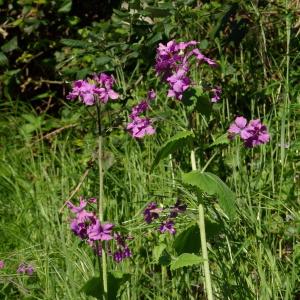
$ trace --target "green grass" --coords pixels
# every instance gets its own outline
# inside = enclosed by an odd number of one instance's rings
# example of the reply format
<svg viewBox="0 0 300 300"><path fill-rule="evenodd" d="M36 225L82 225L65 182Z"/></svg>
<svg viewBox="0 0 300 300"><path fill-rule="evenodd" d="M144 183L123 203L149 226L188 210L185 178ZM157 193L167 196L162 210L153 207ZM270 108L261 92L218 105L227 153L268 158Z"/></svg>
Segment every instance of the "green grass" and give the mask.
<svg viewBox="0 0 300 300"><path fill-rule="evenodd" d="M299 127L300 99L298 91L296 65L298 54L290 54L298 40L291 46L291 27L289 15L277 16L286 26L274 27L278 32L278 40L268 39L270 34L265 13L250 5L249 12L257 17L258 24L249 35L257 35L257 51L251 52L251 46L237 49L233 58L215 41L220 52L221 72L220 76L224 90L222 102L214 107L214 118L208 119L197 118L199 142L196 149L197 164L200 170L213 158L205 170L216 174L224 180L236 194L237 217L230 221L224 215L213 196L206 199L207 234L210 265L214 295L216 299L243 299L282 300L300 299L300 260ZM79 291L88 279L98 274L97 261L88 246L80 243L69 229L70 213L61 207L80 181L81 176L88 170L88 174L72 201L76 201L79 196L93 197L98 195L98 171L95 163L88 169L88 162L94 157L96 149L95 126L86 110L78 105L66 104L57 118L45 115L39 120L33 109L16 100L14 103L3 103L0 108L0 258L6 262L6 268L0 271L0 299L90 299ZM106 197L105 220L124 225L135 238L130 243L134 258L117 265L108 257L108 269L131 273L131 280L122 287L121 299L133 300L146 299L205 299L203 270L201 265L172 271L167 267L154 262L153 247L164 241L171 256L175 256L172 237L159 237L156 231L142 221L142 210L149 201L172 205L178 196L188 204L190 216L194 216L198 204L196 194L180 183L180 172L191 170L189 152L187 148L177 151L169 159L165 159L150 173L151 165L160 146L178 131L188 127L188 119L181 104L170 104L162 90L152 110L158 120L157 134L140 142L135 141L120 128L106 139L104 158L105 169L104 190ZM271 132L271 141L266 145L250 150L244 149L239 141L209 148L205 147L220 135L224 134L235 115L241 114L245 110L249 118L262 118ZM15 274L19 263L24 261L32 263L36 269L35 275L29 278ZM285 49L281 55L274 51L266 52L266 48L275 47L277 42ZM254 74L251 57L254 52L261 61ZM126 91L126 75L119 69L120 86ZM178 226L178 233L184 230L189 221L187 215ZM55 128L63 128L48 139L42 137ZM218 224L216 232L210 228L210 221ZM140 95L143 91L137 88L136 95ZM142 80L147 82L149 74Z"/></svg>

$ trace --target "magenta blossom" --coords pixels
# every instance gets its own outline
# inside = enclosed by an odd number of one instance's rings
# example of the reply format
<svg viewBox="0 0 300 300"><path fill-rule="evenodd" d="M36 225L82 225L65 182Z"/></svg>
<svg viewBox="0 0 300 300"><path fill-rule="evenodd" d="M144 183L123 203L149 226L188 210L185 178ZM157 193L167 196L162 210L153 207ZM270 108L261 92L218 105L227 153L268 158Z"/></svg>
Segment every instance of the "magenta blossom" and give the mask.
<svg viewBox="0 0 300 300"><path fill-rule="evenodd" d="M26 275L32 276L35 271L35 270L32 265L30 265L25 263L21 263L18 268L17 271L17 273L24 274L28 274Z"/></svg>
<svg viewBox="0 0 300 300"><path fill-rule="evenodd" d="M5 264L3 260L0 260L0 270L4 268L5 266Z"/></svg>
<svg viewBox="0 0 300 300"><path fill-rule="evenodd" d="M144 100L142 101L137 105L132 108L132 113L130 114L130 118L133 119L134 119L140 115L141 114L145 112L149 107L149 105L147 101Z"/></svg>
<svg viewBox="0 0 300 300"><path fill-rule="evenodd" d="M150 100L150 101L155 99L156 98L156 94L154 90L152 88L149 92L148 90L147 97L147 99Z"/></svg>
<svg viewBox="0 0 300 300"><path fill-rule="evenodd" d="M177 99L181 99L184 91L186 91L189 87L191 82L188 76L186 74L188 73L183 69L179 69L178 71L171 76L167 78L167 82L168 82L171 88L170 90L169 88L168 95L170 97L174 97Z"/></svg>
<svg viewBox="0 0 300 300"><path fill-rule="evenodd" d="M242 133L243 136L244 136L244 131L243 134L242 131L244 130L247 124L247 119L241 116L239 117L237 117L233 123L230 126L228 130L228 138L232 140L236 135L239 135Z"/></svg>
<svg viewBox="0 0 300 300"><path fill-rule="evenodd" d="M232 140L236 135L239 135L244 142L244 145L249 148L251 148L261 144L264 144L268 142L270 138L270 136L265 125L263 125L259 119L253 120L251 120L247 125L247 119L243 117L237 117L233 123L230 126L228 130L228 138Z"/></svg>
<svg viewBox="0 0 300 300"><path fill-rule="evenodd" d="M66 98L70 100L73 100L77 98L86 105L89 106L93 105L95 102L94 94L95 84L90 83L85 80L78 80L73 83L73 87L71 92L68 94Z"/></svg>
<svg viewBox="0 0 300 300"><path fill-rule="evenodd" d="M68 94L66 98L70 100L73 100L77 98L86 105L89 106L94 105L98 98L102 103L107 103L109 99L116 100L120 95L112 89L113 85L115 84L115 80L112 75L108 75L104 73L99 74L94 76L94 80L92 81L82 80L78 80L73 83L72 91Z"/></svg>
<svg viewBox="0 0 300 300"><path fill-rule="evenodd" d="M137 138L142 138L146 135L152 135L155 133L155 129L152 125L152 120L146 117L143 118L139 117L135 117L132 122L128 123L127 128L127 129L132 136L132 137Z"/></svg>
<svg viewBox="0 0 300 300"><path fill-rule="evenodd" d="M144 219L148 224L152 222L155 219L159 218L159 213L161 213L163 209L157 207L157 203L156 202L152 202L150 203L149 203L143 213L144 217Z"/></svg>
<svg viewBox="0 0 300 300"><path fill-rule="evenodd" d="M160 227L159 230L162 233L168 232L174 235L176 233L176 229L174 227L174 222L171 220L166 220L168 221L163 222Z"/></svg>
<svg viewBox="0 0 300 300"><path fill-rule="evenodd" d="M270 138L270 136L265 125L263 125L259 119L255 119L257 120L251 120L247 126L244 131L244 138L241 136L244 141L245 146L249 148L251 148L261 144L264 144L268 142Z"/></svg>
<svg viewBox="0 0 300 300"><path fill-rule="evenodd" d="M211 102L214 103L219 102L219 101L221 98L222 89L221 88L217 86L218 87L216 87L212 89L213 97L211 98Z"/></svg>
<svg viewBox="0 0 300 300"><path fill-rule="evenodd" d="M94 241L98 240L105 241L113 239L112 234L112 230L114 226L114 225L109 223L105 224L101 224L99 220L97 219L95 223L90 225L87 230L87 233L90 241Z"/></svg>

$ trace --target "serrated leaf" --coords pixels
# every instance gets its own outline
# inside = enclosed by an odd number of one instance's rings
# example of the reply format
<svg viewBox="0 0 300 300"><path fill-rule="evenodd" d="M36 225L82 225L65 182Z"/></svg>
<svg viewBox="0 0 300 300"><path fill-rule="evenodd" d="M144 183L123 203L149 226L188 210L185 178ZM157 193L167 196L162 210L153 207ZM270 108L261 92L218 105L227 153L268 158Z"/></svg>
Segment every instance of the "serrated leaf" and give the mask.
<svg viewBox="0 0 300 300"><path fill-rule="evenodd" d="M179 268L195 265L197 265L203 262L203 258L197 255L189 253L184 253L171 262L170 267L171 270L175 270Z"/></svg>
<svg viewBox="0 0 300 300"><path fill-rule="evenodd" d="M183 132L179 132L172 137L165 143L163 145L158 151L155 158L151 168L152 171L162 159L167 157L168 155L181 148L190 141L194 138L194 134L190 131L181 131Z"/></svg>
<svg viewBox="0 0 300 300"><path fill-rule="evenodd" d="M9 62L7 56L2 52L0 52L0 66L4 66L8 65Z"/></svg>
<svg viewBox="0 0 300 300"><path fill-rule="evenodd" d="M210 147L208 148L213 147L217 145L224 144L229 144L228 135L227 133L226 133L222 135L217 138L216 138L214 142L207 147Z"/></svg>
<svg viewBox="0 0 300 300"><path fill-rule="evenodd" d="M217 195L219 202L220 206L229 218L233 218L235 214L235 195L225 183L216 175L209 172L191 171L191 172L182 174L182 179L183 183L188 184L194 186L198 188L202 191L210 195Z"/></svg>

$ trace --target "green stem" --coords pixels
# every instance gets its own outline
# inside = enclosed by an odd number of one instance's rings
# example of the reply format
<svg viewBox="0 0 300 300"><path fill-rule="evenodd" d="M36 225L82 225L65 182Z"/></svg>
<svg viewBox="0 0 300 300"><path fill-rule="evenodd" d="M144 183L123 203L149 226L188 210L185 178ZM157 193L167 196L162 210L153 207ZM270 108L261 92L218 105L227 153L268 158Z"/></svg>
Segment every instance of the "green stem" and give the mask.
<svg viewBox="0 0 300 300"><path fill-rule="evenodd" d="M204 208L202 204L199 204L198 210L199 214L199 226L201 245L202 252L203 262L205 281L205 286L207 297L208 300L213 300L212 286L211 281L209 265L206 236L205 225ZM192 170L195 171L197 170L195 154L195 150L191 150L191 160Z"/></svg>
<svg viewBox="0 0 300 300"><path fill-rule="evenodd" d="M104 198L103 177L104 177L103 168L102 154L103 148L103 139L101 127L101 105L98 101L97 108L97 112L98 134L98 157L99 179L99 198L97 203L100 222L101 224L103 221L104 202ZM107 281L107 269L106 254L103 247L103 243L102 246L102 275L103 289L104 293L103 298L104 300L107 299L108 286ZM99 269L101 273L101 267L99 264Z"/></svg>
<svg viewBox="0 0 300 300"><path fill-rule="evenodd" d="M207 247L206 236L205 227L204 208L202 204L199 204L198 210L199 214L199 227L200 233L201 245L203 261L205 280L205 286L208 300L213 300L212 286L211 281L210 273L208 256Z"/></svg>

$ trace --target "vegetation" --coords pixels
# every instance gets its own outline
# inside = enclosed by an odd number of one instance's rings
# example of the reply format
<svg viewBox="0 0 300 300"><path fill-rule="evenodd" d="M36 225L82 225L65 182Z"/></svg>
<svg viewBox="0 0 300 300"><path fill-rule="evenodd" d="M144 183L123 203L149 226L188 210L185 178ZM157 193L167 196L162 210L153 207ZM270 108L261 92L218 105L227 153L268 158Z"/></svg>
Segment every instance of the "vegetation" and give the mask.
<svg viewBox="0 0 300 300"><path fill-rule="evenodd" d="M299 117L300 113L299 82L299 1L175 1L138 0L120 1L96 1L0 0L0 114L0 299L164 299L300 299L300 268ZM195 47L218 64L215 68L191 57L188 76L194 84L188 84L180 100L167 96L171 84L155 68L159 43L165 45L171 40L200 42ZM95 250L73 234L69 225L74 218L69 201L78 207L80 195L86 199L95 198L90 205L102 223L114 224L114 232L126 237L131 254L118 263L113 255L118 248L111 241L93 240ZM113 88L119 99L103 103L102 94L98 92L95 105L84 105L81 96L71 101L67 99L74 80L92 79L94 73L105 73L115 76ZM228 140L228 130L239 115L249 120L260 119L270 134L270 140L249 148L243 136ZM155 99L148 99L147 111L142 111L156 132L149 131L143 138L135 138L128 124L137 120L132 114L134 108L152 88L156 94ZM210 103L216 87L222 87L221 100ZM100 259L96 254L102 244L105 253ZM170 224L168 215L175 211L177 215Z"/></svg>

